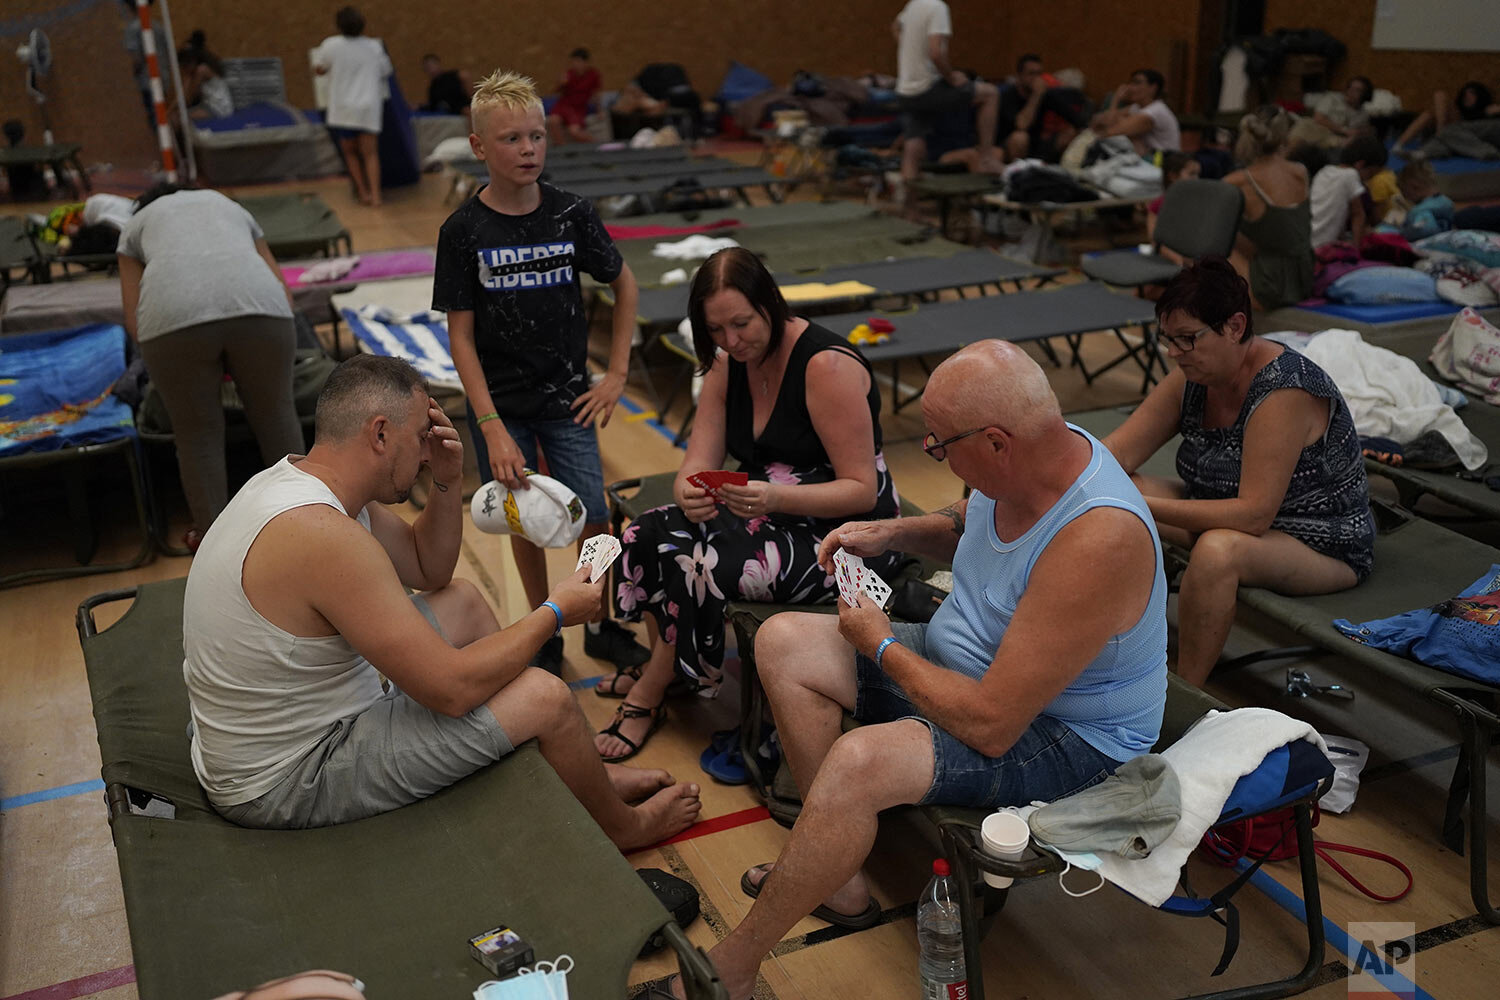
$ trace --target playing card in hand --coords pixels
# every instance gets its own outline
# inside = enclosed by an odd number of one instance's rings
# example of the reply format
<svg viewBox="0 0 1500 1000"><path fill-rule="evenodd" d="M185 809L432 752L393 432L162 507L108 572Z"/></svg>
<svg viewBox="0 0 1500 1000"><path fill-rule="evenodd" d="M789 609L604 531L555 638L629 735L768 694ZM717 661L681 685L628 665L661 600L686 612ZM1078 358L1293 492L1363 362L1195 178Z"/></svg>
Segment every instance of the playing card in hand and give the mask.
<svg viewBox="0 0 1500 1000"><path fill-rule="evenodd" d="M743 472L733 472L725 470L705 470L693 474L688 477L690 484L702 489L717 502L724 502L719 493L719 487L726 484L741 486L748 484L748 474Z"/></svg>
<svg viewBox="0 0 1500 1000"><path fill-rule="evenodd" d="M622 550L622 546L618 538L607 534L601 534L592 537L585 541L580 552L580 558L575 569L581 569L586 565L591 568L589 582L596 582L603 577L612 563L619 555Z"/></svg>
<svg viewBox="0 0 1500 1000"><path fill-rule="evenodd" d="M891 588L875 573L866 567L862 558L849 554L841 547L834 553L835 580L839 588L841 599L851 607L858 607L858 594L862 591L879 607L884 608L892 593Z"/></svg>

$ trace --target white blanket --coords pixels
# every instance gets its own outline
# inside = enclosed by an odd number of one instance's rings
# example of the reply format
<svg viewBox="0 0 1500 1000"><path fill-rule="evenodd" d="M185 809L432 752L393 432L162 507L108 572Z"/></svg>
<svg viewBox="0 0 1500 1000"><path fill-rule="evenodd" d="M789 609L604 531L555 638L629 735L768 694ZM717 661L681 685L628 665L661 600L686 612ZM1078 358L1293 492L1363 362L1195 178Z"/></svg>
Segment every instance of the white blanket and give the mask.
<svg viewBox="0 0 1500 1000"><path fill-rule="evenodd" d="M1112 854L1100 854L1102 876L1154 907L1159 906L1173 895L1183 865L1210 826L1218 819L1237 780L1257 768L1266 755L1277 748L1299 739L1314 743L1326 754L1327 748L1321 736L1308 724L1266 708L1244 708L1226 712L1210 712L1163 754L1179 777L1182 816L1174 832L1145 859L1127 860Z"/></svg>
<svg viewBox="0 0 1500 1000"><path fill-rule="evenodd" d="M1451 407L1443 403L1436 387L1413 360L1365 342L1358 332L1332 328L1316 336L1301 352L1329 374L1345 398L1359 435L1385 437L1405 445L1429 430L1436 430L1448 442L1467 470L1483 468L1488 459L1486 446L1471 433Z"/></svg>
<svg viewBox="0 0 1500 1000"><path fill-rule="evenodd" d="M718 238L700 234L694 234L679 241L656 243L652 251L654 257L671 259L690 260L705 259L720 250L740 246L735 240L726 237Z"/></svg>

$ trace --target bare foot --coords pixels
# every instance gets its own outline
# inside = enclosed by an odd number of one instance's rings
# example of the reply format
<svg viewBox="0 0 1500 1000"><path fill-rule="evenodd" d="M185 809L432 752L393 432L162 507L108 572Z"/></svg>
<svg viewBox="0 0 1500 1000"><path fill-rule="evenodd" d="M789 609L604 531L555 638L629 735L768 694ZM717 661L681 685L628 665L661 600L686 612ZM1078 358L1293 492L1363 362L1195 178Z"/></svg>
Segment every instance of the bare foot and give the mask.
<svg viewBox="0 0 1500 1000"><path fill-rule="evenodd" d="M626 802L634 803L653 795L661 789L669 787L675 783L675 779L666 770L639 768L609 763L604 763L605 770L617 794Z"/></svg>
<svg viewBox="0 0 1500 1000"><path fill-rule="evenodd" d="M663 789L633 809L639 827L635 834L627 837L624 843L617 843L622 850L629 851L649 846L683 831L696 821L701 808L698 784L680 783Z"/></svg>
<svg viewBox="0 0 1500 1000"><path fill-rule="evenodd" d="M618 733L638 746L642 746L653 723L653 718L648 714L621 720ZM619 737L605 733L596 734L595 745L601 757L608 758L619 757L631 752L631 747ZM628 698L621 702L622 708L645 708L632 703Z"/></svg>
<svg viewBox="0 0 1500 1000"><path fill-rule="evenodd" d="M837 913L852 917L859 915L869 906L870 894L864 883L862 875L857 875L832 895L826 898L822 905ZM746 878L758 891L775 866L773 862L752 867L745 874Z"/></svg>

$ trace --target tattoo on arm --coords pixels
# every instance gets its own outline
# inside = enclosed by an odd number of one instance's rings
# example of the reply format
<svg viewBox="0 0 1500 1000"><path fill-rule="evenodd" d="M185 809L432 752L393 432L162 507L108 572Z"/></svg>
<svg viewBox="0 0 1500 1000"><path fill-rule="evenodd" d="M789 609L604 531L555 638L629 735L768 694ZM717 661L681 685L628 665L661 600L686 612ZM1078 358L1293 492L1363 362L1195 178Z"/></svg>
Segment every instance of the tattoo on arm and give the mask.
<svg viewBox="0 0 1500 1000"><path fill-rule="evenodd" d="M960 501L942 509L936 513L949 518L952 522L952 530L955 535L961 537L965 528L965 518L963 510L963 502Z"/></svg>

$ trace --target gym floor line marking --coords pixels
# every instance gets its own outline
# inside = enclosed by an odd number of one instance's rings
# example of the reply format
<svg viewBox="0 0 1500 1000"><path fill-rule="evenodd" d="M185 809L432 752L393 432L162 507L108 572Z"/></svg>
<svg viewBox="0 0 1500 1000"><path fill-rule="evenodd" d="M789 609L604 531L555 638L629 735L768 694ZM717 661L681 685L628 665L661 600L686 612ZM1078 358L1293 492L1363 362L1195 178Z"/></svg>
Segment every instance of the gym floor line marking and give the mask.
<svg viewBox="0 0 1500 1000"><path fill-rule="evenodd" d="M11 995L2 1000L70 1000L133 983L137 980L134 965L126 965L114 969Z"/></svg>
<svg viewBox="0 0 1500 1000"><path fill-rule="evenodd" d="M658 417L645 418L646 409L622 394L617 404L624 409L635 418L653 428L676 447L682 447L675 443L676 434L665 426ZM631 421L631 416L626 418Z"/></svg>
<svg viewBox="0 0 1500 1000"><path fill-rule="evenodd" d="M758 806L736 812L701 821L690 826L682 832L648 847L629 852L627 856L659 848L754 823L770 819L770 813L765 806Z"/></svg>
<svg viewBox="0 0 1500 1000"><path fill-rule="evenodd" d="M59 799L104 790L104 783L99 779L90 780L22 794L0 800L0 812L7 812L17 808L41 802Z"/></svg>
<svg viewBox="0 0 1500 1000"><path fill-rule="evenodd" d="M1364 783L1376 781L1456 758L1461 750L1459 743L1448 746L1399 760L1391 761L1373 768L1367 768L1359 778Z"/></svg>
<svg viewBox="0 0 1500 1000"><path fill-rule="evenodd" d="M1299 894L1283 885L1263 868L1252 873L1250 880L1262 893L1305 924L1307 919L1305 904ZM1325 914L1322 919L1326 941L1353 962L1356 969L1360 966L1359 958L1367 950L1358 942L1353 941L1345 930ZM1412 997L1416 1000L1435 1000L1430 994L1395 971L1381 976L1381 986L1389 990L1393 984L1400 986L1399 995ZM1241 871L1249 865L1246 861L1235 866Z"/></svg>

